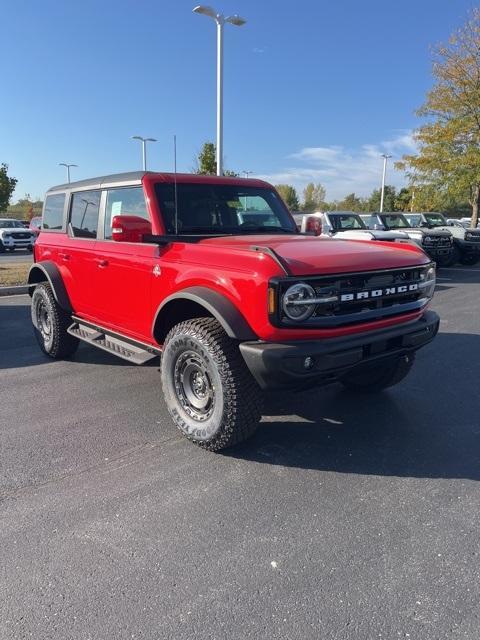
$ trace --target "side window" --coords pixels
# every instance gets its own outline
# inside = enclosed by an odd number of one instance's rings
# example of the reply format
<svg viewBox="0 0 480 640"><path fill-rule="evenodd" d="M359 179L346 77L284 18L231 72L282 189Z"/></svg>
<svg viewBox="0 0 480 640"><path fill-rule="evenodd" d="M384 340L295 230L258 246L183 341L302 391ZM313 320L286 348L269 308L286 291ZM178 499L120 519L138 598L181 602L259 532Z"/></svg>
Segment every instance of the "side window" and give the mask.
<svg viewBox="0 0 480 640"><path fill-rule="evenodd" d="M65 194L48 195L46 198L43 215L43 229L48 230L63 230L63 218L65 198Z"/></svg>
<svg viewBox="0 0 480 640"><path fill-rule="evenodd" d="M145 199L142 187L129 187L131 188L108 189L105 216L104 239L111 239L112 235L111 224L114 216L123 215L133 215L149 220Z"/></svg>
<svg viewBox="0 0 480 640"><path fill-rule="evenodd" d="M70 215L70 223L74 237L93 238L97 238L97 229L99 213L100 197L101 191L81 191L73 194Z"/></svg>

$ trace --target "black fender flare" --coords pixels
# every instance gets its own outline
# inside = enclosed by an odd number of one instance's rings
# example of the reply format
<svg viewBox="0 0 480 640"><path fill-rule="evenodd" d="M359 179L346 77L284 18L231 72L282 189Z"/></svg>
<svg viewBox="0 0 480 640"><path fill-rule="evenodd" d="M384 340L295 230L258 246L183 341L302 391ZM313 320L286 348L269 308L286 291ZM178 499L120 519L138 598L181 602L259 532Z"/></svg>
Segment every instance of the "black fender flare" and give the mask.
<svg viewBox="0 0 480 640"><path fill-rule="evenodd" d="M155 315L152 326L152 335L155 335L155 330L162 313L168 311L167 306L176 300L184 300L196 303L202 307L219 322L229 337L242 341L258 339L246 320L239 310L229 299L217 292L206 287L194 286L177 292L165 298L159 306Z"/></svg>
<svg viewBox="0 0 480 640"><path fill-rule="evenodd" d="M58 267L54 262L50 261L36 262L30 268L28 276L29 294L32 297L35 284L42 282L48 282L54 295L55 299L61 308L71 313L73 310L68 294Z"/></svg>

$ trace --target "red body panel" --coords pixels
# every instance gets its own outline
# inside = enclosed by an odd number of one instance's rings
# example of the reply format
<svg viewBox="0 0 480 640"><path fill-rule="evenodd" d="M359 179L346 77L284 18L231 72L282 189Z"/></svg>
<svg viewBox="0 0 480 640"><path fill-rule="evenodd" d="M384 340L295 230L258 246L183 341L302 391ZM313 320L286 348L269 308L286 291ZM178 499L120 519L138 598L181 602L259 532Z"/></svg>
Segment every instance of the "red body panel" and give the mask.
<svg viewBox="0 0 480 640"><path fill-rule="evenodd" d="M427 255L412 246L378 242L372 243L300 236L254 235L206 239L195 243L173 242L163 247L155 244L118 242L70 237L66 234L42 231L36 243L35 261L51 260L57 264L75 312L79 316L153 345L152 325L157 309L166 297L187 287L202 286L216 291L233 303L259 338L268 341L305 340L347 335L391 326L420 317L423 312L347 327L325 330L280 329L270 325L267 312L267 287L271 277L286 275L281 266L271 255L255 250L251 246L272 248L288 266L293 275L302 276L399 268L430 263ZM154 191L154 182L174 180L172 174L147 174L142 180L154 234L164 234L164 228ZM237 184L239 179L208 176L177 175L178 182L219 182ZM271 186L257 180L242 180L242 184Z"/></svg>

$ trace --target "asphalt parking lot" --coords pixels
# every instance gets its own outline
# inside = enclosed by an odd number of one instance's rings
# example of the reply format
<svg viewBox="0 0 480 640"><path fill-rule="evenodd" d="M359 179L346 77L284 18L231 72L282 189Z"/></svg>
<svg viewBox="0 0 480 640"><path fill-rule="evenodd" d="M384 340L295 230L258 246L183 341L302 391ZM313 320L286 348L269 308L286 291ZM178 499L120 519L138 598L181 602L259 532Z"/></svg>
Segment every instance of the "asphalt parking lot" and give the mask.
<svg viewBox="0 0 480 640"><path fill-rule="evenodd" d="M70 362L51 362L38 351L31 332L27 295L0 299L0 454L1 502L0 637L47 639L289 639L458 638L480 638L480 267L442 270L433 306L442 317L441 334L420 353L411 375L394 389L374 397L352 396L337 386L300 393L268 396L262 426L247 445L222 455L203 452L180 436L170 422L161 397L158 366L137 367L83 345Z"/></svg>
<svg viewBox="0 0 480 640"><path fill-rule="evenodd" d="M0 262L6 262L10 263L12 262L29 263L33 263L33 258L32 253L26 250L15 250L14 252L10 252L0 253Z"/></svg>

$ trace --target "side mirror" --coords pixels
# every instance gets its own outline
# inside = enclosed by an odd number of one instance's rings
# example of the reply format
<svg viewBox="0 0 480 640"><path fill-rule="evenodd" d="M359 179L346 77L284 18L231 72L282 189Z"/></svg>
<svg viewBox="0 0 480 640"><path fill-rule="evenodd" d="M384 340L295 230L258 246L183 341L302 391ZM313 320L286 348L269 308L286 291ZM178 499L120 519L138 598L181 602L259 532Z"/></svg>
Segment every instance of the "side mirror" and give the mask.
<svg viewBox="0 0 480 640"><path fill-rule="evenodd" d="M143 236L151 234L152 230L151 223L147 220L138 216L130 215L122 215L118 216L114 216L112 220L112 238L114 241L127 242L142 242Z"/></svg>
<svg viewBox="0 0 480 640"><path fill-rule="evenodd" d="M320 218L316 216L307 216L305 224L305 231L314 235L318 236L322 234L322 222Z"/></svg>

